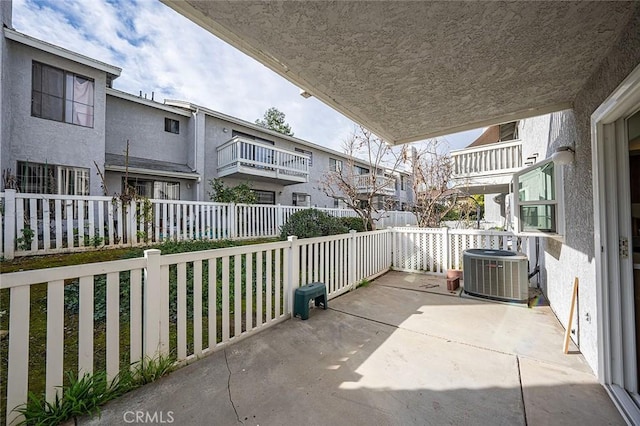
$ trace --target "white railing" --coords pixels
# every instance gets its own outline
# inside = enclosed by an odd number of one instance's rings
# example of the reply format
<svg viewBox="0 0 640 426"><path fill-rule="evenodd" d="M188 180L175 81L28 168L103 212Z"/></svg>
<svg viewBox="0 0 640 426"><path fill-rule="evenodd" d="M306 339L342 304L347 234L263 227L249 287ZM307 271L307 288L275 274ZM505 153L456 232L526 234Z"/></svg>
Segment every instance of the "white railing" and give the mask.
<svg viewBox="0 0 640 426"><path fill-rule="evenodd" d="M449 269L462 269L464 250L475 248L498 249L522 252L528 255L531 263L535 265L535 259L530 258L536 254L531 250L529 238L515 236L512 232L498 231L462 230L444 228L422 228L407 227L393 229L393 269L411 272L428 272L436 274L444 274Z"/></svg>
<svg viewBox="0 0 640 426"><path fill-rule="evenodd" d="M292 213L309 208L277 205L254 205L188 201L150 200L137 200L123 205L117 198L88 196L84 197L17 193L12 189L1 194L3 213L0 217L0 227L4 225L0 246L0 254L8 259L19 256L57 253L161 243L168 240L188 240L207 239L212 240L266 238L277 237L283 224L287 222ZM412 212L380 212L377 228L416 224L416 219ZM333 217L355 217L356 213L350 209L317 208Z"/></svg>
<svg viewBox="0 0 640 426"><path fill-rule="evenodd" d="M65 368L82 374L104 369L109 379L143 358L172 353L176 354L178 362L185 362L205 355L291 317L294 290L300 285L315 281L326 282L329 298L336 297L366 279L371 279L389 270L391 263L391 230L383 230L301 240L291 237L287 241L161 256L160 250L147 250L143 258L3 274L0 278L0 291L9 291L8 369L0 372L0 381L6 382L6 415L7 423L20 420L13 408L27 401L27 392L44 393L48 401L53 401L62 384ZM39 363L45 372L44 389L28 388L33 366ZM46 329L30 329L30 311L46 316ZM32 288L48 295L32 300ZM65 358L65 352L77 352L77 360ZM32 347L46 347L46 352L29 352Z"/></svg>
<svg viewBox="0 0 640 426"><path fill-rule="evenodd" d="M369 173L370 174L357 175L354 177L355 181L355 186L358 193L369 193L373 191L377 194L391 196L396 194L396 182L394 177L380 175Z"/></svg>
<svg viewBox="0 0 640 426"><path fill-rule="evenodd" d="M522 141L502 142L454 151L450 153L454 166L454 177L458 178L480 176L499 173L512 173L522 168Z"/></svg>
<svg viewBox="0 0 640 426"><path fill-rule="evenodd" d="M277 148L273 146L253 141L236 136L217 148L218 158L218 174L222 176L239 172L262 175L267 174L279 178L305 182L308 181L310 157L308 155Z"/></svg>

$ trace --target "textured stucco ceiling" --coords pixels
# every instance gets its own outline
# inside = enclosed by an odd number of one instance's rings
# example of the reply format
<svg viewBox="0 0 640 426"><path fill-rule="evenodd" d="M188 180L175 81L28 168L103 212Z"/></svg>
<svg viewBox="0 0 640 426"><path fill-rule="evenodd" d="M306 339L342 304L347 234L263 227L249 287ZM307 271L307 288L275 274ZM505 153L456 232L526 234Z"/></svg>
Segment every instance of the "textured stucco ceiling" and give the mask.
<svg viewBox="0 0 640 426"><path fill-rule="evenodd" d="M614 43L631 16L638 2L419 2L285 2L183 1L161 0L171 7L277 72L344 114L394 143L408 142L570 107L574 97Z"/></svg>

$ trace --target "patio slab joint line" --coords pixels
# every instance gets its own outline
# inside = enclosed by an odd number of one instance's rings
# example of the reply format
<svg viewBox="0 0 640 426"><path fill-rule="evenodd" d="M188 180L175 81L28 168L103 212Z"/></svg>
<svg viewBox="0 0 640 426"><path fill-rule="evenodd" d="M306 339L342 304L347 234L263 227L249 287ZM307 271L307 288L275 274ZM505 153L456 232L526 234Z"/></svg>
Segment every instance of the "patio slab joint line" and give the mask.
<svg viewBox="0 0 640 426"><path fill-rule="evenodd" d="M223 350L225 358L225 362L229 373L228 378L227 388L228 392L229 400L231 404L236 416L237 422L244 424L240 419L238 412L232 399L230 386L231 378L231 374L232 374L228 361L226 348Z"/></svg>
<svg viewBox="0 0 640 426"><path fill-rule="evenodd" d="M353 313L340 310L333 307L328 307L328 309L358 318L394 328L421 335L446 341L446 342L450 343L454 343L470 347L481 350L512 356L518 355L515 353L498 350L456 340L437 335L435 335L410 329L398 326L393 324L359 315Z"/></svg>
<svg viewBox="0 0 640 426"><path fill-rule="evenodd" d="M526 412L526 408L523 388L521 371L519 357L517 354L515 357L516 358L516 362L518 373L518 377L520 388L520 395L521 397L523 410L524 424L526 426L528 425Z"/></svg>

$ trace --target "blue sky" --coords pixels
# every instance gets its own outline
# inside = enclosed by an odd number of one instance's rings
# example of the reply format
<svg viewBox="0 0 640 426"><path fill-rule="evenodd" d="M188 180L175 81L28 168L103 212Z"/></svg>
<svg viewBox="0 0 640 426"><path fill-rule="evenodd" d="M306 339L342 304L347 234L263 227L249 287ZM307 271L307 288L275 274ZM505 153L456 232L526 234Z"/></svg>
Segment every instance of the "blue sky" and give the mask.
<svg viewBox="0 0 640 426"><path fill-rule="evenodd" d="M339 150L354 128L353 122L314 98L306 99L300 96L298 88L259 63L235 49L159 2L154 0L13 0L13 24L16 30L85 55L122 68L122 74L114 83L114 88L134 94L155 92L155 100L174 99L189 101L252 122L262 117L264 111L273 106L284 112L296 136L314 143ZM463 148L480 134L480 130L444 137L451 149Z"/></svg>

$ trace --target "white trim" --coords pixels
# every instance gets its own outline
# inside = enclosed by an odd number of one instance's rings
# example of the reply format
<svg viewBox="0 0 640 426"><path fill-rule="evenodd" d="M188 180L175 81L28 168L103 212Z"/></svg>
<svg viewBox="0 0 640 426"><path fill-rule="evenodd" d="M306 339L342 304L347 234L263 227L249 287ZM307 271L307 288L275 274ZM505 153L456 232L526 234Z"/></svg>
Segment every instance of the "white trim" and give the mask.
<svg viewBox="0 0 640 426"><path fill-rule="evenodd" d="M598 380L606 387L626 421L631 423L640 420L640 411L626 390L616 385L618 383L624 385L625 376L622 363L624 348L622 337L623 321L629 321L628 309L623 317L620 301L621 295L620 287L624 284L620 279L620 261L618 253L619 220L618 211L618 177L623 171L618 171L618 162L615 157L615 150L611 151L610 144L615 144L618 150L615 132L615 124L611 124L631 113L640 102L640 66L637 66L602 104L596 110L591 117L592 170L594 194L594 240L596 272L596 278L598 346ZM609 202L610 197L615 197L615 202Z"/></svg>
<svg viewBox="0 0 640 426"><path fill-rule="evenodd" d="M513 174L513 183L512 187L513 191L513 219L514 233L519 236L530 236L551 238L564 241L565 229L564 198L564 167L554 161L553 157L550 157L525 168L524 168ZM520 202L517 184L520 176L550 163L554 163L553 181L555 195L554 200L550 201L546 200L542 201L532 201ZM555 216L555 232L533 231L522 231L520 224L520 205L553 205L556 207Z"/></svg>
<svg viewBox="0 0 640 426"><path fill-rule="evenodd" d="M186 111L182 109L168 105L163 104L152 100L147 99L111 88L107 88L106 91L107 96L111 96L140 104L161 110L182 116L191 118L192 114L190 111Z"/></svg>
<svg viewBox="0 0 640 426"><path fill-rule="evenodd" d="M192 173L176 172L156 170L140 168L128 167L128 173L145 175L152 176L156 176L167 177L191 180L200 180L200 175L196 173ZM121 172L123 173L127 171L127 167L123 166L111 165L105 165L105 171L117 172Z"/></svg>
<svg viewBox="0 0 640 426"><path fill-rule="evenodd" d="M4 28L4 32L5 38L37 49L75 62L104 72L116 78L121 74L122 69L88 57L63 48L32 37L9 28Z"/></svg>

